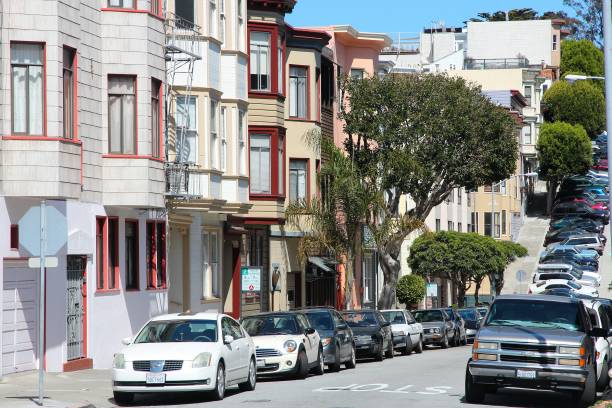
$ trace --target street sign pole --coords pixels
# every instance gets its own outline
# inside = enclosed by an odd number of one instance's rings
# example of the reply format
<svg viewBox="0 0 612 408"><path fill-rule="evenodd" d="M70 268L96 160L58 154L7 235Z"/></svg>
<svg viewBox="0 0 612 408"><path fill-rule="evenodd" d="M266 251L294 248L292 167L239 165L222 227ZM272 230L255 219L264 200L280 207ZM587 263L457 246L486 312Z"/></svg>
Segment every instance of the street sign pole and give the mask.
<svg viewBox="0 0 612 408"><path fill-rule="evenodd" d="M612 153L612 146L609 139L612 134L612 0L603 0L603 34L604 38L605 78L606 120L607 136L608 134L607 145L608 161ZM612 179L609 178L609 193L612 193ZM610 230L612 234L612 216L610 219ZM608 176L610 176L611 172L609 165L608 168ZM612 208L612 201L609 201L609 208Z"/></svg>
<svg viewBox="0 0 612 408"><path fill-rule="evenodd" d="M45 200L42 200L40 206L40 291L39 300L39 337L38 351L39 359L39 389L38 402L41 407L44 403L44 330L45 308L45 270L46 240L45 207L46 205Z"/></svg>

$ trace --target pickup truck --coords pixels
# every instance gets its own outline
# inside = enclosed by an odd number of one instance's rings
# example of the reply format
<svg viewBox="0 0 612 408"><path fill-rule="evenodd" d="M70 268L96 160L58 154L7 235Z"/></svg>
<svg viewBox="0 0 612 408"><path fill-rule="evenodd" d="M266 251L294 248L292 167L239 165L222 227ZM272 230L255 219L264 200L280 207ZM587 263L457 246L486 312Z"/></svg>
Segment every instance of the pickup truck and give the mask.
<svg viewBox="0 0 612 408"><path fill-rule="evenodd" d="M595 338L609 336L607 330L593 326L587 310L581 300L575 298L545 295L507 295L496 298L474 341L472 356L467 363L465 381L465 399L471 403L482 403L487 393L495 393L498 388L509 387L551 390L571 393L576 406L588 407L595 401L597 380Z"/></svg>

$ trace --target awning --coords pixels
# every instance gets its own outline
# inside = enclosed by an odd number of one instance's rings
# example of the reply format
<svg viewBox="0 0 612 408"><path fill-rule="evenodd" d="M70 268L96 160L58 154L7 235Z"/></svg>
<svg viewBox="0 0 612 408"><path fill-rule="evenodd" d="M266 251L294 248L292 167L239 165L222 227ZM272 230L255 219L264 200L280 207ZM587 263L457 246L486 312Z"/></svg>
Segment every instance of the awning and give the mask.
<svg viewBox="0 0 612 408"><path fill-rule="evenodd" d="M333 267L336 263L333 259L329 258L327 258L317 257L312 256L308 258L308 261L316 266L326 272L334 272L335 274L335 270Z"/></svg>

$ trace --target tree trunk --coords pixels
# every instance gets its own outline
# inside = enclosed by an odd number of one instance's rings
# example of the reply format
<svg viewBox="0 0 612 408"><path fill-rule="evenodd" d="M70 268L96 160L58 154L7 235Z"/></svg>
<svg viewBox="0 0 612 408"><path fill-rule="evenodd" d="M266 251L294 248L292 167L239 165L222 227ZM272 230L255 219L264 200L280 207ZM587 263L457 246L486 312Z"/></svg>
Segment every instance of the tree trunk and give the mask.
<svg viewBox="0 0 612 408"><path fill-rule="evenodd" d="M475 305L476 307L479 303L479 292L481 285L482 281L480 280L479 280L475 282L475 290L474 295L475 301Z"/></svg>
<svg viewBox="0 0 612 408"><path fill-rule="evenodd" d="M354 283L354 258L351 254L346 261L345 274L347 275L345 276L346 282L345 280L344 307L345 310L353 310L352 298L352 294Z"/></svg>
<svg viewBox="0 0 612 408"><path fill-rule="evenodd" d="M552 210L553 202L556 193L557 187L557 182L555 181L547 181L547 204L546 211L547 215L550 215Z"/></svg>
<svg viewBox="0 0 612 408"><path fill-rule="evenodd" d="M458 298L457 300L458 308L463 308L465 303L465 296L467 291L466 286L465 284L458 284L457 287L457 292Z"/></svg>
<svg viewBox="0 0 612 408"><path fill-rule="evenodd" d="M390 254L379 251L379 261L384 277L384 284L379 296L378 305L378 309L391 309L395 301L396 292L396 288L401 267L400 262L397 260Z"/></svg>

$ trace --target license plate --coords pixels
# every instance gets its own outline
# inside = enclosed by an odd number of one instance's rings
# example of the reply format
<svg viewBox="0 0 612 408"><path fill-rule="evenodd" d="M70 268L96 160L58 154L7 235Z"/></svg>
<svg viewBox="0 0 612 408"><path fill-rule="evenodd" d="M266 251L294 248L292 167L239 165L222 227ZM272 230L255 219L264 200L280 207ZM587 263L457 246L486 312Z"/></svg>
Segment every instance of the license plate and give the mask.
<svg viewBox="0 0 612 408"><path fill-rule="evenodd" d="M146 378L146 383L149 384L163 384L165 383L166 375L165 373L147 373Z"/></svg>
<svg viewBox="0 0 612 408"><path fill-rule="evenodd" d="M257 367L265 367L266 365L266 363L264 359L257 359Z"/></svg>
<svg viewBox="0 0 612 408"><path fill-rule="evenodd" d="M535 379L536 377L536 371L517 370L516 373L516 377L518 378L531 379Z"/></svg>

